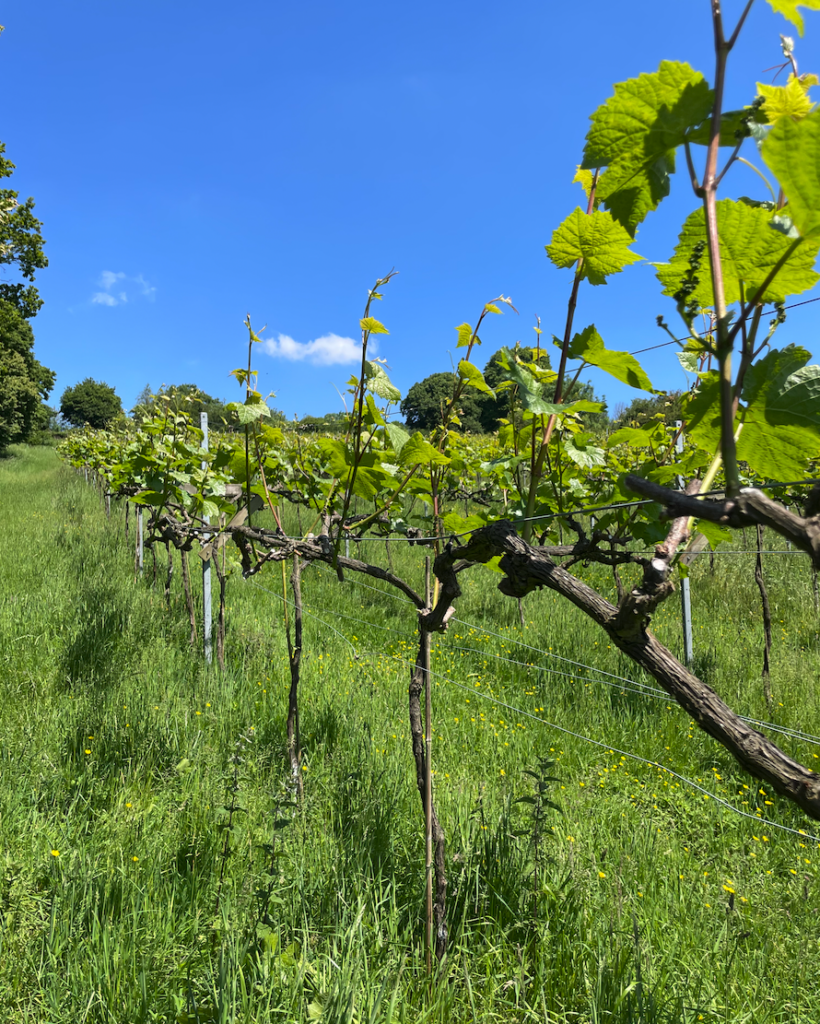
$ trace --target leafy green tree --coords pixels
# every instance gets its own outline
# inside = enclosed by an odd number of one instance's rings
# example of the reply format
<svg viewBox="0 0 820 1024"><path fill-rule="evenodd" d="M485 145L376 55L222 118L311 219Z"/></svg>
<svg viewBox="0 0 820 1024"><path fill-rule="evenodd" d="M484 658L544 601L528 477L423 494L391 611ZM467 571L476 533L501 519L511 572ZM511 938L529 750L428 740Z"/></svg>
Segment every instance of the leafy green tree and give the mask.
<svg viewBox="0 0 820 1024"><path fill-rule="evenodd" d="M349 413L333 412L319 417L307 415L298 420L297 428L300 432L311 433L332 433L341 434L347 431L350 421Z"/></svg>
<svg viewBox="0 0 820 1024"><path fill-rule="evenodd" d="M24 203L18 200L19 192L9 189L0 189L0 264L14 265L25 281L34 282L36 270L45 268L49 263L43 252L44 241L40 232L42 224L33 214L34 200L30 196ZM16 307L24 318L34 317L42 305L37 288L32 284L4 282L0 282L0 298ZM3 156L5 145L0 142L0 178L10 177L16 166Z"/></svg>
<svg viewBox="0 0 820 1024"><path fill-rule="evenodd" d="M37 414L43 400L47 398L55 382L55 374L36 360L33 353L34 335L31 326L13 303L0 298L0 453L10 444L25 441L37 424Z"/></svg>
<svg viewBox="0 0 820 1024"><path fill-rule="evenodd" d="M684 419L682 410L683 392L673 391L668 393L645 397L637 397L626 407L620 406L616 408L615 417L612 423L613 429L619 429L626 426L640 426L660 413L663 417L663 422L668 426L674 426L676 420Z"/></svg>
<svg viewBox="0 0 820 1024"><path fill-rule="evenodd" d="M510 404L510 391L500 391L495 398L487 395L481 395L482 401L481 423L484 431L490 433L498 429L500 418L509 418ZM501 362L502 350L498 350L490 358L484 368L483 373L486 383L495 391L502 382L508 379L508 375ZM529 362L536 358L536 348L518 346L515 350L519 357ZM546 351L542 350L537 364L544 369L551 369L550 357Z"/></svg>
<svg viewBox="0 0 820 1024"><path fill-rule="evenodd" d="M86 379L72 387L67 388L62 394L60 410L64 418L73 426L82 426L86 424L98 429L105 428L122 413L122 404L114 389L103 382L98 382L91 378Z"/></svg>
<svg viewBox="0 0 820 1024"><path fill-rule="evenodd" d="M443 411L452 398L455 378L452 373L441 372L430 375L411 387L401 404L401 411L408 427L418 430L431 430L442 423ZM482 418L483 396L470 390L463 393L459 401L458 415L463 431L483 433Z"/></svg>

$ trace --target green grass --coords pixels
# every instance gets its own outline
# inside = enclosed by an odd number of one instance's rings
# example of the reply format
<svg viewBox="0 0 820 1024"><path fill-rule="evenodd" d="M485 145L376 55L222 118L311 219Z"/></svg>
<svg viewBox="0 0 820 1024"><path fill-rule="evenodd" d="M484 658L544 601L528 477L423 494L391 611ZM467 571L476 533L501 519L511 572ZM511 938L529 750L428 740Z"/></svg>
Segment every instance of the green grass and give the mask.
<svg viewBox="0 0 820 1024"><path fill-rule="evenodd" d="M434 645L434 761L437 807L448 838L450 954L435 980L425 979L423 940L423 821L407 731L407 682L415 648L413 608L350 579L342 586L324 565L305 569L305 635L301 705L305 768L305 806L293 809L283 729L289 676L283 632L280 567L272 566L247 583L235 573L228 580L226 672L221 673L191 650L177 564L170 611L161 592L166 552L158 552L159 580L135 579L121 506L107 522L97 493L47 449L19 449L0 463L0 1020L42 1024L163 1021L490 1022L818 1022L818 844L727 811L653 762L686 776L749 813L810 833L813 824L744 773L675 706L549 657L551 653L649 684L576 610L547 592L527 598L522 632L516 604L497 594L497 575L478 567L465 574L457 621ZM738 712L819 734L818 642L809 566L802 556L766 556L765 569L776 627L772 663L773 710L766 709L760 677L762 628L750 554L698 559L691 574L698 671ZM529 805L514 802L535 790L527 773L544 756L556 760L550 797L564 810L547 814L536 900ZM680 653L679 607L672 597L652 623L661 640ZM393 542L395 568L421 587L424 551ZM784 738L783 748L811 766L820 747ZM611 596L611 577L593 568L580 571ZM239 786L226 857L225 828L234 780ZM237 739L252 728L253 736L233 777ZM369 540L364 557L383 560L385 546ZM605 744L596 747L545 722Z"/></svg>

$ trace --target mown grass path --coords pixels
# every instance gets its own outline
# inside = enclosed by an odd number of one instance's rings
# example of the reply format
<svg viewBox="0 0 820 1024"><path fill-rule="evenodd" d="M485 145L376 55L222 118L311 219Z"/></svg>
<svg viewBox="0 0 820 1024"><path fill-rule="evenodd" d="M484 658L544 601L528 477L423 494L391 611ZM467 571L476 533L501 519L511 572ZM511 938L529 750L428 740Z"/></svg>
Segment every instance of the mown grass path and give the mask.
<svg viewBox="0 0 820 1024"><path fill-rule="evenodd" d="M314 566L306 570L302 714L306 799L301 810L291 806L284 732L287 683L278 570L246 584L234 573L228 583L227 670L222 675L191 650L177 564L170 610L163 599L164 548L155 585L150 554L145 579L136 579L120 507L107 522L97 493L47 449L20 449L0 469L0 1020L52 1024L87 1022L440 1021L682 1022L697 1021L820 1021L818 843L738 817L663 770L670 768L750 813L810 832L812 825L743 774L668 701L636 692L645 683L576 613L545 594L527 599L525 630L485 569L470 574L456 622L433 650L436 791L448 839L450 955L430 986L423 976L423 834L406 725L406 689L416 627L411 608ZM817 629L808 567L793 556L770 556L765 567L777 625L773 662L774 710L767 711L759 677L760 619L750 554L696 563L692 581L699 668L742 713L819 734ZM561 807L535 828L529 796L540 757L555 760L548 796ZM662 640L680 648L675 600L657 614L654 625ZM396 568L420 581L422 552L395 545ZM785 738L782 745L811 765L820 746ZM612 746L596 747L541 723L539 718ZM555 654L621 676L619 680L554 659Z"/></svg>

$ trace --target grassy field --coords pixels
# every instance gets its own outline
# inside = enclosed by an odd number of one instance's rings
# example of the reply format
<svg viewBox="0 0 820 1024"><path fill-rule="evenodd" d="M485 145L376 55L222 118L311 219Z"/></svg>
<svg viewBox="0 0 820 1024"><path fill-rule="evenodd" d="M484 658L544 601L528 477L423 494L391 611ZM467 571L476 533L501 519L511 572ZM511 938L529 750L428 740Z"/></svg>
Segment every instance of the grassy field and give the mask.
<svg viewBox="0 0 820 1024"><path fill-rule="evenodd" d="M526 599L522 631L516 604L497 594L497 575L480 567L462 575L465 591L448 634L433 641L435 798L448 839L450 953L435 979L425 977L423 939L423 820L408 737L407 686L416 643L414 609L395 594L313 565L304 571L305 633L301 700L306 799L294 808L284 738L289 674L283 628L281 570L275 565L246 583L235 573L227 580L227 671L221 673L190 648L177 564L169 610L163 597L164 548L137 580L121 505L107 521L96 492L47 449L18 449L0 464L0 1021L43 1024L170 1022L573 1022L812 1022L820 1020L819 843L758 820L816 833L809 820L746 775L669 700L644 688L655 684L628 664L577 611L546 592ZM760 677L762 626L751 553L699 558L691 572L697 670L738 712L812 734L820 733L818 624L808 561L796 555L766 555L765 570L776 627L772 660L773 710L766 709ZM538 825L527 802L540 761L552 759L549 808ZM680 653L679 602L674 597L655 617L654 630ZM421 587L424 551L393 542L395 568ZM820 743L782 736L783 747L809 766L820 756ZM364 556L384 562L384 545L369 541ZM611 592L611 578L581 569Z"/></svg>

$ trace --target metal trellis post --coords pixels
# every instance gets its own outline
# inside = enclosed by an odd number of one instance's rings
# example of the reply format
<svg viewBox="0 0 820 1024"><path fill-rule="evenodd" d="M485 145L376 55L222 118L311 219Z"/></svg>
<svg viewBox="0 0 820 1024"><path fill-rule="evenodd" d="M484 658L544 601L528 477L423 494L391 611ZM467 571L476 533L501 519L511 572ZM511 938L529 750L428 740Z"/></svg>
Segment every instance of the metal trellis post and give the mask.
<svg viewBox="0 0 820 1024"><path fill-rule="evenodd" d="M212 610L211 587L211 562L208 560L203 562L203 621L204 653L206 662L211 664L213 655L212 644ZM201 447L206 453L208 449L208 414L203 411L200 415L200 423L203 434ZM207 467L207 461L203 460L201 467L204 471ZM205 523L209 524L210 520L208 516L203 517Z"/></svg>
<svg viewBox="0 0 820 1024"><path fill-rule="evenodd" d="M684 648L684 660L686 665L691 668L693 661L693 639L691 605L690 581L688 576L681 579L680 589L681 597L682 621ZM683 452L684 442L683 422L677 419L676 424L678 431L676 449L679 454ZM683 478L679 477L679 484L682 490L685 485Z"/></svg>

